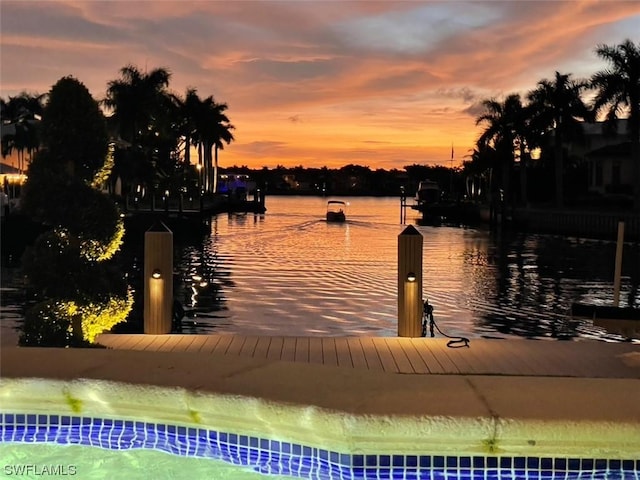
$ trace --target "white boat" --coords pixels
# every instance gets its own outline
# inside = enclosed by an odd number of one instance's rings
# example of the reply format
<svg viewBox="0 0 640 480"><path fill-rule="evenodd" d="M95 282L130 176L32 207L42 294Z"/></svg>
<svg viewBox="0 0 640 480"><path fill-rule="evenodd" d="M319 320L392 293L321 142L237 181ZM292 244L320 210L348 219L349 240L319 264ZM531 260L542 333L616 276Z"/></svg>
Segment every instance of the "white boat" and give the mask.
<svg viewBox="0 0 640 480"><path fill-rule="evenodd" d="M440 188L436 181L428 180L422 180L419 184L416 194L415 198L417 203L422 204L431 204L438 203L440 199Z"/></svg>
<svg viewBox="0 0 640 480"><path fill-rule="evenodd" d="M331 200L327 202L326 221L329 222L346 222L346 202L337 200Z"/></svg>

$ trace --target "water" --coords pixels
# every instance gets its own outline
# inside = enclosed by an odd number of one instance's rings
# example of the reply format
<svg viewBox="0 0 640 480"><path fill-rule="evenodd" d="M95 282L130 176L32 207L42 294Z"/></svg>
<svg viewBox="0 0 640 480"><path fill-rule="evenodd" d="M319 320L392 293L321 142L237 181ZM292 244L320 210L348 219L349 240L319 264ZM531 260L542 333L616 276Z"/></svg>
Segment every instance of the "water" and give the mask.
<svg viewBox="0 0 640 480"><path fill-rule="evenodd" d="M175 294L186 310L184 333L229 333L257 335L390 336L397 335L397 238L407 225L401 225L399 198L350 197L346 224L325 222L326 197L268 197L266 215L220 215L212 219L208 236L187 238L175 231ZM458 226L416 226L424 238L424 295L434 307L434 317L442 332L470 337L519 337L557 339L587 338L620 342L626 338L609 332L587 320L571 318L568 314L572 302L612 304L615 242L544 235L499 235L482 228L462 228ZM621 303L640 307L640 247L627 242L624 249ZM130 258L132 282L139 274L142 261L140 245L124 251ZM2 316L15 313L14 295L3 295ZM407 224L416 224L417 212L408 211Z"/></svg>
<svg viewBox="0 0 640 480"><path fill-rule="evenodd" d="M188 478L193 479L264 480L265 476L248 466L234 465L219 459L185 457L147 449L115 450L76 445L36 444L6 444L0 453L1 476L24 478L55 478L66 477L97 480L102 479L125 478L129 480L170 479ZM46 468L52 471L65 472L58 475L49 475L41 473ZM289 476L274 476L267 477L273 480L285 480L294 478Z"/></svg>

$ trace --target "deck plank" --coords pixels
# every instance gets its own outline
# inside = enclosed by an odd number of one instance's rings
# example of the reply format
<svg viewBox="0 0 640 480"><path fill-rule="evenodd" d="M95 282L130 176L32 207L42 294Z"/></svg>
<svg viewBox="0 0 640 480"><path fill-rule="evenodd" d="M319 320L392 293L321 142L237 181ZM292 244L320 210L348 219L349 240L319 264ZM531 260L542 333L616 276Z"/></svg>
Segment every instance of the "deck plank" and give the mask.
<svg viewBox="0 0 640 480"><path fill-rule="evenodd" d="M211 354L215 351L217 346L221 339L221 335L211 335L205 344L201 347L201 352L209 354Z"/></svg>
<svg viewBox="0 0 640 480"><path fill-rule="evenodd" d="M403 338L399 343L412 367L414 373L422 374L431 373L427 365L418 352L411 338Z"/></svg>
<svg viewBox="0 0 640 480"><path fill-rule="evenodd" d="M322 364L323 362L322 339L319 337L309 337L309 363Z"/></svg>
<svg viewBox="0 0 640 480"><path fill-rule="evenodd" d="M225 354L228 355L234 355L239 356L241 350L243 346L246 341L246 337L244 336L231 335L231 341L227 347Z"/></svg>
<svg viewBox="0 0 640 480"><path fill-rule="evenodd" d="M253 355L256 358L267 358L267 356L271 342L272 337L268 336L262 336L257 338L258 340L254 350Z"/></svg>
<svg viewBox="0 0 640 480"><path fill-rule="evenodd" d="M256 335L246 336L243 346L238 354L244 357L253 357L255 349L257 345L259 339Z"/></svg>
<svg viewBox="0 0 640 480"><path fill-rule="evenodd" d="M353 363L350 352L348 343L347 338L343 337L334 337L335 346L337 357L338 366L342 367L346 367L353 368Z"/></svg>
<svg viewBox="0 0 640 480"><path fill-rule="evenodd" d="M322 345L323 359L323 364L327 365L338 366L338 357L336 351L336 346L335 341L333 337L323 337L321 340Z"/></svg>
<svg viewBox="0 0 640 480"><path fill-rule="evenodd" d="M123 334L122 341L117 341L119 338L115 335L110 336L105 344L102 344L110 348L114 348L128 350L134 350L136 345L140 343L143 339L143 334Z"/></svg>
<svg viewBox="0 0 640 480"><path fill-rule="evenodd" d="M284 337L282 351L280 359L284 361L295 361L296 345L296 337Z"/></svg>
<svg viewBox="0 0 640 480"><path fill-rule="evenodd" d="M363 350L368 368L368 369L373 370L384 370L384 368L378 352L373 342L372 337L363 337L360 339Z"/></svg>
<svg viewBox="0 0 640 480"><path fill-rule="evenodd" d="M180 338L173 339L173 345L170 351L190 351L190 345L195 341L195 336L191 335L181 335Z"/></svg>
<svg viewBox="0 0 640 480"><path fill-rule="evenodd" d="M495 340L495 344L480 342L474 342L472 338L470 342L470 350L471 356L474 360L479 359L480 367L480 373L489 374L493 374L497 365L502 365L501 369L505 374L514 375L525 375L531 368L518 357L514 357L508 362L504 362L504 349L500 345L501 340Z"/></svg>
<svg viewBox="0 0 640 480"><path fill-rule="evenodd" d="M234 335L220 335L220 339L212 352L212 353L220 355L225 355L229 346L234 338Z"/></svg>
<svg viewBox="0 0 640 480"><path fill-rule="evenodd" d="M572 376L583 376L591 374L592 370L589 361L585 362L585 358L580 356L576 350L581 350L581 345L577 343L569 343L561 349L555 348L548 349L548 354L543 357L539 358L545 369L548 370L554 368L557 362L562 362L562 366L566 369L566 374ZM554 343L554 347L558 345Z"/></svg>
<svg viewBox="0 0 640 480"><path fill-rule="evenodd" d="M298 362L309 363L309 337L296 337L296 345L295 356L294 361Z"/></svg>
<svg viewBox="0 0 640 480"><path fill-rule="evenodd" d="M354 369L355 368L368 368L364 352L359 337L347 337L346 339L350 354Z"/></svg>
<svg viewBox="0 0 640 480"><path fill-rule="evenodd" d="M283 337L271 337L271 340L267 354L268 359L276 360L280 360L282 353Z"/></svg>
<svg viewBox="0 0 640 480"><path fill-rule="evenodd" d="M445 370L441 364L438 359L434 354L431 349L428 348L426 344L427 340L423 338L412 338L411 342L415 349L418 354L425 364L427 368L429 373L436 374L441 374L445 373Z"/></svg>
<svg viewBox="0 0 640 480"><path fill-rule="evenodd" d="M207 340L207 336L201 335L192 335L193 339L193 341L189 346L189 351L194 352L200 352L201 348L203 347Z"/></svg>
<svg viewBox="0 0 640 480"><path fill-rule="evenodd" d="M517 362L524 365L524 375L537 375L543 373L546 368L542 362L540 362L536 355L532 355L530 354L527 340L516 340L512 341L504 340L501 343L501 352L504 357L508 358L510 362L516 363ZM501 368L506 369L503 365Z"/></svg>
<svg viewBox="0 0 640 480"><path fill-rule="evenodd" d="M404 338L394 337L388 337L384 339L386 344L390 351L396 365L399 373L416 373L416 372L402 346Z"/></svg>
<svg viewBox="0 0 640 480"><path fill-rule="evenodd" d="M399 369L387 344L387 343L383 337L373 337L372 341L381 361L382 367L384 371L392 373L398 373Z"/></svg>
<svg viewBox="0 0 640 480"><path fill-rule="evenodd" d="M169 340L170 336L168 335L145 335L150 339L144 345L143 350L148 351L161 351L163 345Z"/></svg>
<svg viewBox="0 0 640 480"><path fill-rule="evenodd" d="M444 347L442 343L436 339L430 337L425 343L426 348L428 348L433 355L437 358L440 364L443 368L445 374L457 374L461 373L461 371L454 361L449 356L446 351L446 347Z"/></svg>

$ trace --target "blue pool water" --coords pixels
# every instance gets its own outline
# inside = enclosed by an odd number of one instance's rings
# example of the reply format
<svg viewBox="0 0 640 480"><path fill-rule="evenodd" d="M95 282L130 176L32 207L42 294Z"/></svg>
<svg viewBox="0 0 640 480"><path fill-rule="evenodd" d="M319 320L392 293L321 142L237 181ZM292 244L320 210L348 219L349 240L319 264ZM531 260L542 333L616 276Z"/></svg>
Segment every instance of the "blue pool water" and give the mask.
<svg viewBox="0 0 640 480"><path fill-rule="evenodd" d="M186 478L221 478L238 479L255 478L256 474L287 478L334 480L357 479L392 479L403 480L436 479L485 480L512 479L543 480L569 479L640 480L640 457L635 459L553 458L491 456L461 456L382 454L356 454L325 450L311 446L205 429L165 424L75 416L14 414L0 414L0 458L3 475L16 475L17 469L32 465L31 473L41 479L46 460L39 463L38 456L11 454L12 447L18 452L27 444L44 444L59 445L61 450L71 446L83 446L118 451L120 455L148 449L198 461L211 459L211 466L200 471L207 476L199 476L198 471L181 470ZM132 478L131 469L142 469L149 475L143 462L136 460L129 467L128 477ZM88 472L78 478L106 478L98 462L96 476ZM66 460L77 471L77 451ZM64 463L63 456L56 456L56 468ZM216 467L226 472L216 476Z"/></svg>

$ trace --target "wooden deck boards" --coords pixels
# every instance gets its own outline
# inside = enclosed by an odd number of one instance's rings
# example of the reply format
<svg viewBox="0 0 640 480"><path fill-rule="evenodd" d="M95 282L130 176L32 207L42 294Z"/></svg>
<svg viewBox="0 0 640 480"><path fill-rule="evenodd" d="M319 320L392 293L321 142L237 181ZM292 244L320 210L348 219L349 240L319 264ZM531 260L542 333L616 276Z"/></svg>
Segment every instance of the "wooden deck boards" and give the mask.
<svg viewBox="0 0 640 480"><path fill-rule="evenodd" d="M408 374L447 374L586 377L611 378L640 378L640 348L637 344L594 342L583 341L578 342L472 339L469 348L448 348L446 338L351 337L296 337L274 336L102 334L98 340L101 345L111 349L174 352L197 352L203 355L224 355L250 357L269 360L321 364L335 367L361 369Z"/></svg>

